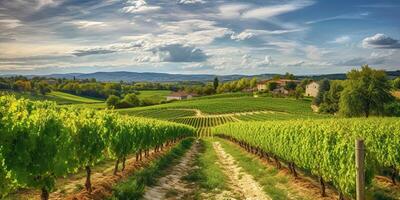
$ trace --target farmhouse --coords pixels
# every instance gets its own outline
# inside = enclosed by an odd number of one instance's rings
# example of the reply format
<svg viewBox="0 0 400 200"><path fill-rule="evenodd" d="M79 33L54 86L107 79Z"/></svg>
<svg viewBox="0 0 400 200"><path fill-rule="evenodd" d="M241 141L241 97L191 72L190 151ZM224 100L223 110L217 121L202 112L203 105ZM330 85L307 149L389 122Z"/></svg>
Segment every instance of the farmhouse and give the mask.
<svg viewBox="0 0 400 200"><path fill-rule="evenodd" d="M316 97L318 95L319 87L320 87L319 83L315 82L311 82L313 83L308 84L306 87L305 95L308 96Z"/></svg>
<svg viewBox="0 0 400 200"><path fill-rule="evenodd" d="M267 86L268 80L262 80L264 81L260 81L257 85L257 90L260 91L266 91L267 90Z"/></svg>
<svg viewBox="0 0 400 200"><path fill-rule="evenodd" d="M178 92L171 93L171 94L167 96L167 101L174 100L178 100L191 99L193 96L190 94L185 93L187 92L180 91Z"/></svg>
<svg viewBox="0 0 400 200"><path fill-rule="evenodd" d="M290 82L293 82L297 84L301 82L297 80L283 79L279 79L277 80L266 80L262 81L257 84L257 90L260 91L264 91L268 90L267 85L270 82L275 82L277 85L275 89L271 92L276 93L285 94L285 95L289 94L289 90L284 87Z"/></svg>

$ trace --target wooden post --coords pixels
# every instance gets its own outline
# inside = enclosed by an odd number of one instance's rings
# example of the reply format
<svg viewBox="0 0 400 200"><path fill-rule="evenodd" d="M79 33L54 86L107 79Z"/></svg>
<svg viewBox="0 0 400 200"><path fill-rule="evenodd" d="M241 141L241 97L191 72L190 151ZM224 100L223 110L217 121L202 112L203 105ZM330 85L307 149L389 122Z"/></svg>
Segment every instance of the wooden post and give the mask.
<svg viewBox="0 0 400 200"><path fill-rule="evenodd" d="M355 143L356 151L356 199L359 200L365 200L365 173L364 164L365 154L364 141L361 139L356 139Z"/></svg>

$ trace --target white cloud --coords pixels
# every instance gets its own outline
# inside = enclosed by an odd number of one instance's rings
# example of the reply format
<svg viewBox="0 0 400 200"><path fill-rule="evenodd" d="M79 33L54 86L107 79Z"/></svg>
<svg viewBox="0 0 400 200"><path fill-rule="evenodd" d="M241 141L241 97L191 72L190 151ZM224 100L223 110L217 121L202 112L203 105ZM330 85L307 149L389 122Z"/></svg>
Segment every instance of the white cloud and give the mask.
<svg viewBox="0 0 400 200"><path fill-rule="evenodd" d="M306 54L306 55L309 59L316 60L320 60L321 58L322 53L320 49L315 46L311 45L307 45L309 46L306 46L304 50Z"/></svg>
<svg viewBox="0 0 400 200"><path fill-rule="evenodd" d="M16 19L0 19L0 27L5 27L7 29L12 29L16 28L20 26L22 26L22 22L20 20Z"/></svg>
<svg viewBox="0 0 400 200"><path fill-rule="evenodd" d="M363 13L359 13L353 14L354 13L348 14L338 15L336 16L324 18L310 21L306 22L306 24L312 24L324 22L328 21L337 20L346 20L351 19L349 20L359 19L363 19L370 14L367 12L361 12Z"/></svg>
<svg viewBox="0 0 400 200"><path fill-rule="evenodd" d="M400 45L399 41L392 38L381 33L378 33L373 36L365 38L362 42L362 46L365 48L369 48L388 49L400 49Z"/></svg>
<svg viewBox="0 0 400 200"><path fill-rule="evenodd" d="M59 5L64 1L58 0L37 0L37 4L36 9L38 9L38 10L44 7L54 7Z"/></svg>
<svg viewBox="0 0 400 200"><path fill-rule="evenodd" d="M142 0L128 0L127 2L128 6L123 7L121 10L122 12L127 13L144 13L153 12L158 10L162 8L158 6L149 6L146 1Z"/></svg>
<svg viewBox="0 0 400 200"><path fill-rule="evenodd" d="M312 4L313 3L308 2L304 2L300 3L294 2L296 3L292 3L281 5L269 6L258 8L252 9L245 12L242 15L243 18L252 19L266 20L269 18L283 14L293 11L301 9L308 6Z"/></svg>
<svg viewBox="0 0 400 200"><path fill-rule="evenodd" d="M95 21L80 20L78 21L66 22L72 24L76 26L81 29L92 28L104 27L108 26L105 22Z"/></svg>
<svg viewBox="0 0 400 200"><path fill-rule="evenodd" d="M141 62L199 62L206 61L208 56L200 49L190 45L176 43L174 44L165 44L148 49L152 54L153 55L149 55L139 56L136 60L136 61Z"/></svg>
<svg viewBox="0 0 400 200"><path fill-rule="evenodd" d="M250 7L250 5L246 4L230 4L226 5L223 5L219 7L219 17L225 18L228 19L235 19L240 18L242 12Z"/></svg>
<svg viewBox="0 0 400 200"><path fill-rule="evenodd" d="M266 57L265 55L264 63L268 65L269 65L273 64L273 60L271 56L267 55Z"/></svg>
<svg viewBox="0 0 400 200"><path fill-rule="evenodd" d="M184 5L193 4L202 4L207 3L203 0L178 0L177 3L180 4L186 4Z"/></svg>
<svg viewBox="0 0 400 200"><path fill-rule="evenodd" d="M329 43L344 44L350 42L351 38L348 36L341 36L339 37L334 40L329 42Z"/></svg>
<svg viewBox="0 0 400 200"><path fill-rule="evenodd" d="M239 34L232 34L230 38L233 40L240 41L252 38L254 35L253 33L244 31Z"/></svg>

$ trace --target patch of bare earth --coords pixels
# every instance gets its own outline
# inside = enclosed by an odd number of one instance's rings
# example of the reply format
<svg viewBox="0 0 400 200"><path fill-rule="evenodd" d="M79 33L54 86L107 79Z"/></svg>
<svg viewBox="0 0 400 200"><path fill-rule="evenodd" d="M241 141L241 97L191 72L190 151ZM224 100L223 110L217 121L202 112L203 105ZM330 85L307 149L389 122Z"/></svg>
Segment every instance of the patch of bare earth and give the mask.
<svg viewBox="0 0 400 200"><path fill-rule="evenodd" d="M259 183L255 181L253 177L249 174L243 171L241 167L237 165L234 159L230 154L226 153L219 142L213 142L213 147L216 152L218 158L224 172L229 179L230 185L234 193L240 194L240 199L253 200L270 200L271 198L264 193L262 188ZM236 198L231 197L234 199ZM221 198L224 199L226 198Z"/></svg>
<svg viewBox="0 0 400 200"><path fill-rule="evenodd" d="M156 186L146 187L145 192L143 199L148 200L166 200L185 199L185 197L193 192L195 185L194 185L184 180L183 181L183 177L187 175L192 169L196 156L199 151L199 144L196 142L191 148L184 156L179 162L180 163L172 167L167 171L167 175L159 179Z"/></svg>

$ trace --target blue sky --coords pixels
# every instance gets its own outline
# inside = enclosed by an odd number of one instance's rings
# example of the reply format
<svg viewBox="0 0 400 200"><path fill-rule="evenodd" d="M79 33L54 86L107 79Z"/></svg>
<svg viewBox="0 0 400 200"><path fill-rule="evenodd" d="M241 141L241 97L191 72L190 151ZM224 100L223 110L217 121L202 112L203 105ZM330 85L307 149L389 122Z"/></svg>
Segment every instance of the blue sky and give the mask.
<svg viewBox="0 0 400 200"><path fill-rule="evenodd" d="M272 73L319 74L345 72L366 63L378 69L394 70L400 68L400 1L378 0L249 0L245 1L233 0L17 0L7 1L0 1L0 74L45 74L78 72L87 73L101 71L126 71L149 72L224 74L251 74Z"/></svg>

